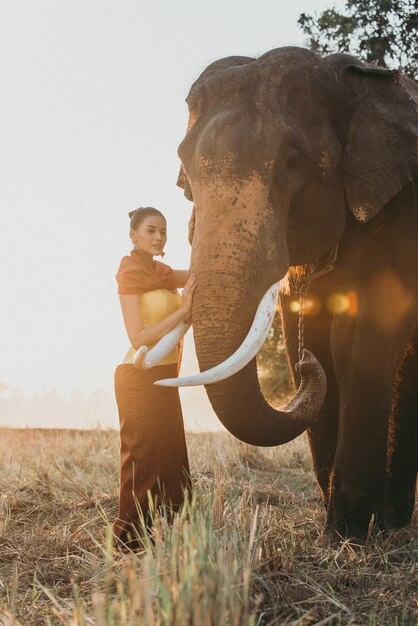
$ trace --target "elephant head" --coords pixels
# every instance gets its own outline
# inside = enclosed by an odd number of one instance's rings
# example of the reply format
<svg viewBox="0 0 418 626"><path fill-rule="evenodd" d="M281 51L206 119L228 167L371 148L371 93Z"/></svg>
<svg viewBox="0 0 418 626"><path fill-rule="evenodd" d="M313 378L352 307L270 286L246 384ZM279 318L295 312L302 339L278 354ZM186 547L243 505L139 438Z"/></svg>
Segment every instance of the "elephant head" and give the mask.
<svg viewBox="0 0 418 626"><path fill-rule="evenodd" d="M191 270L197 277L193 314L195 344L201 370L206 370L222 362L236 350L247 333L258 305L267 289L286 275L289 266L313 263L333 247L343 235L350 210L359 221L369 221L417 172L417 148L408 126L408 116L416 114L405 86L400 84L396 73L371 68L346 55L336 55L323 59L307 50L290 47L271 51L256 60L246 57L230 57L211 64L193 85L187 98L190 116L186 135L178 150L182 162L179 183L195 207ZM316 379L319 370L313 367L311 385L300 391L284 410L273 410L261 395L254 358L239 372L227 379L207 386L207 393L215 411L227 429L242 440L258 445L276 445L294 438L309 426L320 409L324 394L324 384Z"/></svg>

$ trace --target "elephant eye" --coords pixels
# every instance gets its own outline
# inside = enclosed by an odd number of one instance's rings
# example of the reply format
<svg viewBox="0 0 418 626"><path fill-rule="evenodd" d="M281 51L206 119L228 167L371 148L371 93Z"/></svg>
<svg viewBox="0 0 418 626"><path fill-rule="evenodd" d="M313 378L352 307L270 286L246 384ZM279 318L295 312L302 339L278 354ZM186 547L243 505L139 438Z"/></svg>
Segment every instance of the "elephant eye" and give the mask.
<svg viewBox="0 0 418 626"><path fill-rule="evenodd" d="M300 160L301 154L297 152L288 155L286 159L286 166L289 168L295 167L299 162Z"/></svg>

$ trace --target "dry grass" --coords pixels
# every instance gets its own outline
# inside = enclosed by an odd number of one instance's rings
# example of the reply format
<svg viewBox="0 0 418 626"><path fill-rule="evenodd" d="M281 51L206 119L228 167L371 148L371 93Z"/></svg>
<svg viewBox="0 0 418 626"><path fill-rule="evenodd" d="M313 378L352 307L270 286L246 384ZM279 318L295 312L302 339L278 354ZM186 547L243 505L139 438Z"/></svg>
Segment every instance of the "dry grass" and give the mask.
<svg viewBox="0 0 418 626"><path fill-rule="evenodd" d="M118 437L117 432L83 431L2 430L0 446L1 515L0 522L0 625L147 625L238 626L274 624L300 626L333 624L406 626L418 624L418 521L416 517L412 526L389 537L379 537L365 548L355 550L347 544L336 551L319 547L316 542L325 518L311 469L309 455L303 437L279 449L256 450L224 434L188 434L195 496L186 514L177 519L173 528L167 528L161 519L156 520L156 543L137 555L112 552L109 522L116 516L118 472Z"/></svg>

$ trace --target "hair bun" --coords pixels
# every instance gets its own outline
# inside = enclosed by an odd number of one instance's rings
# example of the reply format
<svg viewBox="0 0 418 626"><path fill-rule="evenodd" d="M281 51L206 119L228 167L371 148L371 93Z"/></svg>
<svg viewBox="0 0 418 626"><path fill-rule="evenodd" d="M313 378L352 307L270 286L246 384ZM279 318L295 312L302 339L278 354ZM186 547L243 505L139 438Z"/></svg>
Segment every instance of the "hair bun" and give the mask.
<svg viewBox="0 0 418 626"><path fill-rule="evenodd" d="M161 217L165 220L164 215L157 209L153 207L140 207L130 212L129 211L128 215L130 219L131 223L130 225L132 229L136 230L142 221L146 218L151 215L157 215Z"/></svg>

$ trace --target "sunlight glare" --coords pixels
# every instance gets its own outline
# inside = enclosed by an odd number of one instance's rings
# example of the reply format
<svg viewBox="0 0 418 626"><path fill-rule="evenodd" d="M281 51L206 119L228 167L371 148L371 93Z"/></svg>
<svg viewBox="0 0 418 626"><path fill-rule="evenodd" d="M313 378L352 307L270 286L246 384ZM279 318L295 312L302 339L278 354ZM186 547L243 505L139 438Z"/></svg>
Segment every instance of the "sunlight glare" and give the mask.
<svg viewBox="0 0 418 626"><path fill-rule="evenodd" d="M327 308L331 313L336 314L341 314L347 312L350 304L348 296L345 294L337 292L333 294L328 298L327 303Z"/></svg>

